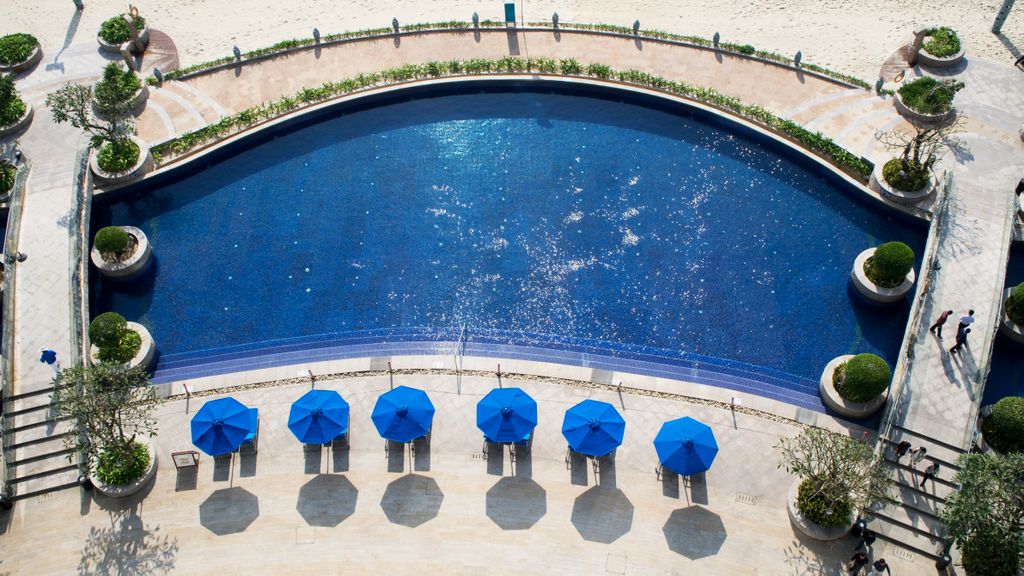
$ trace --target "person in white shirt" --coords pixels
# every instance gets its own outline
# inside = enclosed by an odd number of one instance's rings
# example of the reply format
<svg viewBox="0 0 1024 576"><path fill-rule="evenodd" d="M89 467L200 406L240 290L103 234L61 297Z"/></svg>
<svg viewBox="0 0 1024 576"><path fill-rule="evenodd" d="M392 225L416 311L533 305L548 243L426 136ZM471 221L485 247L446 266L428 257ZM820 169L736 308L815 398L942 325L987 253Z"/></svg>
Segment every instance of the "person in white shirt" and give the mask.
<svg viewBox="0 0 1024 576"><path fill-rule="evenodd" d="M974 316L975 312L972 308L968 313L968 314L960 317L959 321L958 332L971 325L975 320Z"/></svg>

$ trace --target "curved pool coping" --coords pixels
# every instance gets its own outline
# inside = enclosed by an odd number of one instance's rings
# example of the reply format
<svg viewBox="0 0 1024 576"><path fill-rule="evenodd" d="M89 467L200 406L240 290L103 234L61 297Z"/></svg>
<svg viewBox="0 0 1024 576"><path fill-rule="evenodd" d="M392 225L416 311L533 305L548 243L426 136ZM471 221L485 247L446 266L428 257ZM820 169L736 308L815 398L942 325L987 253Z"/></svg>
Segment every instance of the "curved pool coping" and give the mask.
<svg viewBox="0 0 1024 576"><path fill-rule="evenodd" d="M282 130L297 130L339 113L380 106L428 93L439 94L447 90L462 93L489 87L559 88L566 92L583 91L594 97L631 95L642 104L692 115L721 124L754 140L778 146L778 153L827 178L855 201L867 201L909 221L921 223L921 214L891 203L824 159L776 133L715 107L659 91L608 80L536 74L494 74L419 80L369 89L318 103L210 143L180 157L134 182L96 192L95 197L110 201L183 178L227 157L266 141ZM757 378L722 376L717 370L702 373L688 365L617 356L601 350L582 351L556 347L534 347L520 343L504 345L482 344L463 350L464 355L486 358L503 358L587 367L595 370L618 371L709 385L754 394L820 413L827 411L818 394L816 381L779 372L784 377L808 381L808 393L771 385L770 367L755 367L751 374ZM214 363L203 370L170 371L166 363L173 355L158 362L153 381L158 385L261 368L269 368L331 360L388 356L439 355L437 340L414 342L382 342L342 347L310 356L311 349L277 358L272 354L250 354L247 360ZM757 382L762 385L756 389L750 382Z"/></svg>

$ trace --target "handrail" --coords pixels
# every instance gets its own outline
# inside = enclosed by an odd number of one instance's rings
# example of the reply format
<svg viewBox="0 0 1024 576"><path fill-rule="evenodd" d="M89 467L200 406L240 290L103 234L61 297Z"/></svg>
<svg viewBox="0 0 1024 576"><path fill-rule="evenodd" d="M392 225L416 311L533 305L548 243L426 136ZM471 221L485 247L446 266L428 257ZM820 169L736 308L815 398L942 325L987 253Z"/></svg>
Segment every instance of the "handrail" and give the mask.
<svg viewBox="0 0 1024 576"><path fill-rule="evenodd" d="M88 342L87 333L88 311L87 288L88 258L85 250L88 245L87 238L93 185L92 172L89 167L90 148L84 148L79 150L75 168L74 182L74 193L72 197L72 221L69 227L69 264L70 268L69 281L70 361L72 366L82 366L88 357L87 350ZM88 475L89 460L83 454L77 453L77 463L82 474ZM77 434L85 434L76 421Z"/></svg>

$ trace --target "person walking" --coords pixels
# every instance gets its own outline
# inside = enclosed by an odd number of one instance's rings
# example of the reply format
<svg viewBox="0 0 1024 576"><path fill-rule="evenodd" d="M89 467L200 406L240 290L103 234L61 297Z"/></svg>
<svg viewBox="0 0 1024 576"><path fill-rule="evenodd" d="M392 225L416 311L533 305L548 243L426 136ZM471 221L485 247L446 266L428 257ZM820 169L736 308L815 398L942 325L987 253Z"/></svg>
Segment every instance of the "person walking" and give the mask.
<svg viewBox="0 0 1024 576"><path fill-rule="evenodd" d="M877 559L873 564L874 574L879 575L883 574L887 574L891 576L891 572L889 567L887 563L884 559Z"/></svg>
<svg viewBox="0 0 1024 576"><path fill-rule="evenodd" d="M942 339L942 327L945 323L949 316L953 314L953 310L947 310L942 313L936 320L934 324L929 328L929 331L937 335L938 339Z"/></svg>
<svg viewBox="0 0 1024 576"><path fill-rule="evenodd" d="M911 443L906 440L902 440L895 446L894 451L895 457L898 462L908 451L911 447Z"/></svg>
<svg viewBox="0 0 1024 576"><path fill-rule="evenodd" d="M918 487L924 488L924 484L927 480L931 479L934 486L934 478L940 468L938 463L933 460L929 466L923 471L921 480Z"/></svg>
<svg viewBox="0 0 1024 576"><path fill-rule="evenodd" d="M923 446L919 446L910 451L910 467L916 468L917 464L921 462L927 453L927 449Z"/></svg>
<svg viewBox="0 0 1024 576"><path fill-rule="evenodd" d="M968 327L976 321L974 317L975 311L971 308L968 313L968 314L961 316L959 320L958 332Z"/></svg>
<svg viewBox="0 0 1024 576"><path fill-rule="evenodd" d="M40 348L40 362L49 365L54 371L57 377L61 375L61 367L55 351L50 349Z"/></svg>
<svg viewBox="0 0 1024 576"><path fill-rule="evenodd" d="M857 573L868 563L868 556L863 552L856 552L852 557L847 568L851 574Z"/></svg>
<svg viewBox="0 0 1024 576"><path fill-rule="evenodd" d="M954 354L960 351L962 347L966 345L967 339L967 335L971 332L971 328L962 328L958 332L956 338L956 342L954 346L950 348L949 353Z"/></svg>
<svg viewBox="0 0 1024 576"><path fill-rule="evenodd" d="M856 547L855 548L855 552L861 551L862 552L867 553L876 540L876 534L873 530L865 529L859 539Z"/></svg>

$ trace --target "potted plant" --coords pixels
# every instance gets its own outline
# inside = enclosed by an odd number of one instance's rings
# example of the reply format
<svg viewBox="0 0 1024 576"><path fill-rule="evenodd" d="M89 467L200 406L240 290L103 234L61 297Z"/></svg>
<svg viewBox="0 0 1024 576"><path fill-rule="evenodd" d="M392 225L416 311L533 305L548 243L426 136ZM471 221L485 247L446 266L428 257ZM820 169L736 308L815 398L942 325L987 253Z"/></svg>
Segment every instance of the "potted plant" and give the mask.
<svg viewBox="0 0 1024 576"><path fill-rule="evenodd" d="M152 248L145 233L138 228L130 226L109 226L103 228L96 233L90 255L91 261L104 277L115 280L131 280L144 272L152 259Z"/></svg>
<svg viewBox="0 0 1024 576"><path fill-rule="evenodd" d="M101 50L108 52L119 53L121 45L131 40L131 35L126 16L119 14L104 21L101 25L97 38ZM144 18L138 15L136 10L131 16L133 24L144 47L149 45L149 29Z"/></svg>
<svg viewBox="0 0 1024 576"><path fill-rule="evenodd" d="M1020 481L1024 476L1024 454L1001 456L986 454L965 454L958 459L958 469L954 482L960 488L948 497L939 514L950 538L961 549L961 562L968 576L1019 576L1024 550L1024 539L1020 520L1024 513L1024 498L1021 493Z"/></svg>
<svg viewBox="0 0 1024 576"><path fill-rule="evenodd" d="M876 165L871 176L871 186L887 198L901 204L912 205L930 197L935 189L935 182L932 173L933 168L948 150L966 151L967 145L958 137L963 123L962 117L955 115L951 121L940 123L913 124L910 131L899 128L877 135L879 142L895 155L883 164Z"/></svg>
<svg viewBox="0 0 1024 576"><path fill-rule="evenodd" d="M14 144L0 144L0 200L7 200L13 191L16 182L18 170L14 160L8 151L14 149Z"/></svg>
<svg viewBox="0 0 1024 576"><path fill-rule="evenodd" d="M141 491L156 474L157 457L148 439L155 435L156 418L153 413L160 402L144 371L140 368L131 368L110 364L66 368L58 377L53 396L59 415L72 419L78 427L78 433L70 433L64 438L67 445L79 453L83 474L89 474L93 484L100 493L115 497L127 496Z"/></svg>
<svg viewBox="0 0 1024 576"><path fill-rule="evenodd" d="M67 122L91 135L90 145L95 151L89 163L98 184L118 184L140 177L151 163L149 149L143 141L135 136L135 122L129 115L132 103L126 98L117 102L105 101L99 104L92 85L68 84L46 97L47 106L51 109L55 123ZM105 119L95 119L91 111L98 106L109 111Z"/></svg>
<svg viewBox="0 0 1024 576"><path fill-rule="evenodd" d="M885 360L874 354L864 353L856 355L844 355L832 360L826 367L820 380L819 391L826 406L845 417L860 418L869 416L878 410L886 402L891 375L891 370Z"/></svg>
<svg viewBox="0 0 1024 576"><path fill-rule="evenodd" d="M1024 451L1024 398L1013 396L1001 398L995 403L990 412L981 422L982 444L1000 454L1019 453Z"/></svg>
<svg viewBox="0 0 1024 576"><path fill-rule="evenodd" d="M120 365L126 365L130 368L140 367L144 370L148 369L155 354L155 346L149 331L143 326L134 322L127 322L121 315L114 312L106 312L96 317L89 325L89 337L92 344L90 354L94 363L108 363Z"/></svg>
<svg viewBox="0 0 1024 576"><path fill-rule="evenodd" d="M795 437L781 439L776 447L782 453L779 467L798 477L789 492L787 506L791 521L799 531L812 538L820 540L834 540L842 537L850 530L858 513L869 510L887 497L889 483L888 472L881 457L867 444L846 436L811 427L805 429Z"/></svg>
<svg viewBox="0 0 1024 576"><path fill-rule="evenodd" d="M851 280L858 291L870 301L878 303L891 303L901 301L910 290L915 280L913 267L915 255L912 249L902 242L887 242L875 248L870 248L860 253L855 260L851 274Z"/></svg>
<svg viewBox="0 0 1024 576"><path fill-rule="evenodd" d="M42 54L38 40L32 35L21 33L16 33L0 37L0 72L16 73L32 67L41 60Z"/></svg>
<svg viewBox="0 0 1024 576"><path fill-rule="evenodd" d="M946 26L930 28L926 32L926 39L917 55L917 63L932 68L941 69L949 68L957 65L964 59L965 51L955 30Z"/></svg>
<svg viewBox="0 0 1024 576"><path fill-rule="evenodd" d="M1017 286L1008 288L1005 293L1006 298L1004 304L1003 317L1000 327L1000 331L1009 338L1019 343L1024 343L1024 283L1020 283Z"/></svg>
<svg viewBox="0 0 1024 576"><path fill-rule="evenodd" d="M14 75L0 73L0 138L24 129L31 122L32 112L32 107L21 99L17 92L14 82Z"/></svg>
<svg viewBox="0 0 1024 576"><path fill-rule="evenodd" d="M952 80L939 80L925 75L902 85L898 90L894 102L897 109L902 115L916 122L929 123L946 121L954 117L955 111L953 105L955 94L965 86L963 82Z"/></svg>
<svg viewBox="0 0 1024 576"><path fill-rule="evenodd" d="M120 114L124 115L131 114L144 102L148 95L148 89L135 73L119 62L111 62L104 69L103 76L94 86L94 111L98 116L107 117Z"/></svg>

